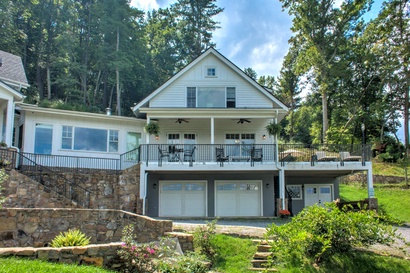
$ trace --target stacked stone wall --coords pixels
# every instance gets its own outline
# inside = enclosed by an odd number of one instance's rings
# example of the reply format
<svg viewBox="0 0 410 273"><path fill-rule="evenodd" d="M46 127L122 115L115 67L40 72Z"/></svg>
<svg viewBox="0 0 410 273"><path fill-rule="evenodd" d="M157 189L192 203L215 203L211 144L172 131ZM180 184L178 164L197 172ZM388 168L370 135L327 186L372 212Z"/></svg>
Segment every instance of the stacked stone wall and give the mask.
<svg viewBox="0 0 410 273"><path fill-rule="evenodd" d="M43 172L41 178L62 187L66 181L71 181L80 186L90 191L90 208L97 209L116 209L139 213L142 213L142 203L139 197L140 181L140 165L136 165L117 174L103 171L105 170L90 173L72 172L55 174L51 173ZM2 206L6 207L27 208L61 208L78 207L76 204L52 191L38 182L30 178L30 173L24 175L12 169L9 173L9 178L3 185L5 189L3 194L6 198L6 203ZM32 177L39 177L37 173Z"/></svg>
<svg viewBox="0 0 410 273"><path fill-rule="evenodd" d="M403 183L405 180L405 177L395 176L373 175L373 183L386 184L394 184ZM367 183L367 174L365 173L357 173L352 175L346 176L343 177L341 182L343 183L354 182L363 182Z"/></svg>
<svg viewBox="0 0 410 273"><path fill-rule="evenodd" d="M35 208L31 209L27 208L4 208L0 210L0 247L16 247L31 246L38 247L47 246L56 235L69 229L80 229L87 237L91 237L90 243L104 243L117 242L121 241L123 228L132 223L135 227L134 231L138 242L148 242L156 240L164 235L164 232L172 232L172 221L166 220L157 220L147 217L119 210L68 209L61 208L57 209L43 208L39 209Z"/></svg>

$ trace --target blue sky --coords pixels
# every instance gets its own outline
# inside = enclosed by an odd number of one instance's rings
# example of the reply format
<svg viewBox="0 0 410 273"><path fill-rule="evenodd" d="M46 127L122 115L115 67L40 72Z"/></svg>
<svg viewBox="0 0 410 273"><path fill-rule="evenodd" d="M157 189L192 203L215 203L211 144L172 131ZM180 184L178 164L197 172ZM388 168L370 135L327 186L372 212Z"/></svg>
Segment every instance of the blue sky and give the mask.
<svg viewBox="0 0 410 273"><path fill-rule="evenodd" d="M217 0L217 5L225 10L214 19L220 22L220 28L213 34L213 40L217 46L217 50L242 69L250 67L254 69L259 76L265 75L278 76L282 63L283 58L286 54L288 49L288 40L292 35L290 28L292 23L291 18L286 11L282 11L281 3L277 0ZM132 0L131 5L145 11L160 8L164 8L177 1L175 0ZM371 11L366 18L375 18L379 12L381 6L382 0L375 0ZM336 3L341 0L336 0Z"/></svg>

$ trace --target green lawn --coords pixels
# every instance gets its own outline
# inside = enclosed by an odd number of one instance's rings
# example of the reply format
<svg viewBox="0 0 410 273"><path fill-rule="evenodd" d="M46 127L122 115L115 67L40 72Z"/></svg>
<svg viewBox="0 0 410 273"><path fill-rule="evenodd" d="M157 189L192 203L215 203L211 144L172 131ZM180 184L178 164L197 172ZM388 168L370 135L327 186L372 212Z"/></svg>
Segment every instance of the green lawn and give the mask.
<svg viewBox="0 0 410 273"><path fill-rule="evenodd" d="M375 191L375 196L378 200L379 205L382 210L392 217L401 221L408 223L410 223L410 190L403 187L388 187L385 185L378 185L374 185ZM359 183L352 183L348 184L340 184L340 196L343 201L351 201L362 200L367 197L367 188L363 188Z"/></svg>
<svg viewBox="0 0 410 273"><path fill-rule="evenodd" d="M0 272L3 273L57 273L55 272L62 273L113 273L113 271L106 270L92 266L80 266L64 264L53 263L49 263L44 261L36 260L22 259L9 257L9 258L0 257Z"/></svg>

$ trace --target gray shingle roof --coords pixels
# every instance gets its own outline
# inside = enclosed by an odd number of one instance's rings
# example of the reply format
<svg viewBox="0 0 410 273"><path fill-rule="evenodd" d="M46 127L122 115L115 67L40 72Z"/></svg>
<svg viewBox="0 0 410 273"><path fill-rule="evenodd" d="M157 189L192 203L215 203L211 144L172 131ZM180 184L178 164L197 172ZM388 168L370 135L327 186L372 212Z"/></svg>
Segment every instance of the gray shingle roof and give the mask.
<svg viewBox="0 0 410 273"><path fill-rule="evenodd" d="M28 85L28 83L24 68L22 62L21 57L14 55L4 51L0 50L0 58L2 61L2 66L0 66L0 79L2 79L7 82L8 80L14 83L14 84L18 83L19 84Z"/></svg>

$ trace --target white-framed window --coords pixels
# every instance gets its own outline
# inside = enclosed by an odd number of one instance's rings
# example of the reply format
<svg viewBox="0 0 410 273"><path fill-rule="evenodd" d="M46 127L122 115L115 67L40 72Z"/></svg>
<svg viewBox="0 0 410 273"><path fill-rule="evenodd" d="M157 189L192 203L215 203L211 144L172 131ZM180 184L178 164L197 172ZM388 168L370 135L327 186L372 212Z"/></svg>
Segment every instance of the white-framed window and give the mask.
<svg viewBox="0 0 410 273"><path fill-rule="evenodd" d="M62 149L80 151L86 151L109 152L118 152L118 145L119 141L118 136L119 132L116 130L99 129L69 126L62 126L62 142L61 147Z"/></svg>
<svg viewBox="0 0 410 273"><path fill-rule="evenodd" d="M35 126L34 147L34 152L37 154L51 154L52 152L52 147L53 129L53 125L51 124L47 124L37 123Z"/></svg>
<svg viewBox="0 0 410 273"><path fill-rule="evenodd" d="M236 108L236 87L187 87L186 99L187 103L187 108Z"/></svg>
<svg viewBox="0 0 410 273"><path fill-rule="evenodd" d="M302 185L286 185L287 190L293 201L294 200L302 200Z"/></svg>
<svg viewBox="0 0 410 273"><path fill-rule="evenodd" d="M233 144L226 147L226 153L224 154L231 156L250 156L250 154L252 147L255 143L255 134L251 133L245 133L241 134L237 133L227 133L225 139L225 144Z"/></svg>
<svg viewBox="0 0 410 273"><path fill-rule="evenodd" d="M216 68L214 67L208 67L207 70L206 76L209 77L216 77Z"/></svg>

